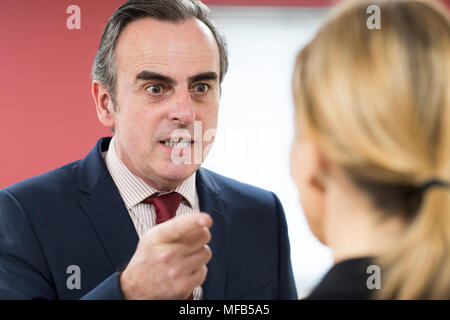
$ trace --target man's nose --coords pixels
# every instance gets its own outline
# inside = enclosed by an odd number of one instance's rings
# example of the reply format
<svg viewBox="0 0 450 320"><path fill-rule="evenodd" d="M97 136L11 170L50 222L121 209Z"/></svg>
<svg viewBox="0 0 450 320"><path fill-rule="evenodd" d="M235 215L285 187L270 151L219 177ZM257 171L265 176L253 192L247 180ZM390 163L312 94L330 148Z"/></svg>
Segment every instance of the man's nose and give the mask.
<svg viewBox="0 0 450 320"><path fill-rule="evenodd" d="M188 90L181 92L177 93L173 102L173 106L170 111L170 116L169 114L170 119L178 122L183 125L188 125L194 122L195 118L195 107L190 94Z"/></svg>

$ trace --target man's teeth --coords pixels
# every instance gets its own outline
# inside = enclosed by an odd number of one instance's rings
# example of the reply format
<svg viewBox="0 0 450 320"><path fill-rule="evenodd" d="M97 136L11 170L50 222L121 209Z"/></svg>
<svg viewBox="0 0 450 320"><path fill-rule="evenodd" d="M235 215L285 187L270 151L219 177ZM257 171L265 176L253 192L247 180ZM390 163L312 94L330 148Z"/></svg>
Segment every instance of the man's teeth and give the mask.
<svg viewBox="0 0 450 320"><path fill-rule="evenodd" d="M164 143L165 145L176 148L183 148L188 147L191 143L191 141L189 140L165 140Z"/></svg>

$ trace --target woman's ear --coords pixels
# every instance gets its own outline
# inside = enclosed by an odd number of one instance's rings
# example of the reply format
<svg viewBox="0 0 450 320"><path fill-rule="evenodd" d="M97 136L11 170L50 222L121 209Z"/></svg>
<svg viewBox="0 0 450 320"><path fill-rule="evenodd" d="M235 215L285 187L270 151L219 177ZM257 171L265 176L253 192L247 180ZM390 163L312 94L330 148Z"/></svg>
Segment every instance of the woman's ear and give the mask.
<svg viewBox="0 0 450 320"><path fill-rule="evenodd" d="M92 94L96 107L96 111L100 122L106 127L110 129L114 129L115 125L114 110L114 105L109 93L104 84L98 81L94 80L92 84Z"/></svg>
<svg viewBox="0 0 450 320"><path fill-rule="evenodd" d="M316 145L313 142L310 147L311 147L311 151L313 159L312 160L312 166L309 179L311 184L313 185L322 192L326 192L327 177L329 172L328 170L329 166L328 161Z"/></svg>
<svg viewBox="0 0 450 320"><path fill-rule="evenodd" d="M320 242L326 244L324 230L326 215L326 198L327 194L326 181L326 169L327 167L326 160L314 142L309 139L303 138L301 139L295 139L292 145L291 154L291 174L298 188L300 199L306 219L312 232Z"/></svg>

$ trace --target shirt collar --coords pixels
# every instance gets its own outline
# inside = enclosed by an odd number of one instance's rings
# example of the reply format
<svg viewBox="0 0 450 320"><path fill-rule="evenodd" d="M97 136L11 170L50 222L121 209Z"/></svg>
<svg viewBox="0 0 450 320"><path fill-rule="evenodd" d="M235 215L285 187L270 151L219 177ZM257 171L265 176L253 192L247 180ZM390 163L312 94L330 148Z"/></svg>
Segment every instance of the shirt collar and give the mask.
<svg viewBox="0 0 450 320"><path fill-rule="evenodd" d="M109 147L104 158L108 169L123 199L127 209L131 208L142 202L143 200L156 193L163 193L149 185L140 178L136 176L122 163L117 154L115 148L115 137L112 137ZM174 191L181 194L191 207L196 208L196 173L194 172L191 176L184 181L181 185L177 187Z"/></svg>

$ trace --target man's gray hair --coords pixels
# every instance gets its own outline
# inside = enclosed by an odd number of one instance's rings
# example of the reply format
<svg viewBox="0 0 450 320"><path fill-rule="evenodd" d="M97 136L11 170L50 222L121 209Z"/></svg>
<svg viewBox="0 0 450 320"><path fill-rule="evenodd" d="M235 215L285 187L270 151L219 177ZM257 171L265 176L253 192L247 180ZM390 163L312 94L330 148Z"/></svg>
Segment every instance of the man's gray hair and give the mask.
<svg viewBox="0 0 450 320"><path fill-rule="evenodd" d="M199 0L129 0L119 7L110 18L105 28L94 62L92 73L93 80L97 80L105 85L115 106L116 102L116 69L115 48L120 35L123 29L130 23L139 19L146 18L151 18L163 21L176 22L184 21L192 18L196 18L205 24L211 31L218 45L220 57L220 71L219 80L222 81L228 68L228 60L226 43L224 38L217 30L215 25L209 16L210 12L209 8Z"/></svg>

